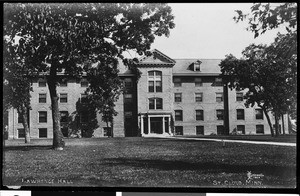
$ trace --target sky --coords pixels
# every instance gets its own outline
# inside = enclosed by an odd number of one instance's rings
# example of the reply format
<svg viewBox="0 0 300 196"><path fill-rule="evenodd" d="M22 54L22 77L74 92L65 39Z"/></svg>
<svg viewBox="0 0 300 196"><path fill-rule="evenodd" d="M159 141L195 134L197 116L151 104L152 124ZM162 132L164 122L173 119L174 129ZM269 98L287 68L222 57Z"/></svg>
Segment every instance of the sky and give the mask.
<svg viewBox="0 0 300 196"><path fill-rule="evenodd" d="M174 59L183 58L221 59L225 58L225 55L232 54L238 58L241 58L241 53L246 47L252 43L259 44L269 44L274 41L274 39L278 31L284 32L284 28L268 31L254 40L254 33L246 31L247 23L246 21L237 23L232 18L237 15L234 10L241 10L248 14L253 3L170 3L173 15L175 16L174 22L175 24L175 28L170 30L170 35L168 38L164 36L157 37L152 45L151 49L157 49L166 55Z"/></svg>

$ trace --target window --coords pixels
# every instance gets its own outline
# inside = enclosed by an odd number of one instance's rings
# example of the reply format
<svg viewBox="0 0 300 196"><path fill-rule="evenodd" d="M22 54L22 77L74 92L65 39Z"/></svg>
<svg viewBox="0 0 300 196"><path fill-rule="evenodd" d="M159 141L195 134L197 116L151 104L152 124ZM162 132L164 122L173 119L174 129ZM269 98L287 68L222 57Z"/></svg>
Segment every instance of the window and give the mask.
<svg viewBox="0 0 300 196"><path fill-rule="evenodd" d="M111 128L109 127L104 127L103 129L104 131L103 136L111 136Z"/></svg>
<svg viewBox="0 0 300 196"><path fill-rule="evenodd" d="M224 110L222 109L218 109L220 110L216 110L217 120L223 120L224 118Z"/></svg>
<svg viewBox="0 0 300 196"><path fill-rule="evenodd" d="M124 84L126 88L131 88L132 86L132 79L130 78L125 78L124 80Z"/></svg>
<svg viewBox="0 0 300 196"><path fill-rule="evenodd" d="M149 71L148 74L148 91L151 92L162 92L162 72L160 71Z"/></svg>
<svg viewBox="0 0 300 196"><path fill-rule="evenodd" d="M200 67L201 61L196 61L194 64L194 71L200 71Z"/></svg>
<svg viewBox="0 0 300 196"><path fill-rule="evenodd" d="M43 94L39 94L39 103L46 103L46 95L44 92Z"/></svg>
<svg viewBox="0 0 300 196"><path fill-rule="evenodd" d="M224 126L222 125L218 125L217 128L217 135L224 135L225 133Z"/></svg>
<svg viewBox="0 0 300 196"><path fill-rule="evenodd" d="M183 126L175 126L175 135L183 135Z"/></svg>
<svg viewBox="0 0 300 196"><path fill-rule="evenodd" d="M216 102L222 102L223 100L223 93L216 93Z"/></svg>
<svg viewBox="0 0 300 196"><path fill-rule="evenodd" d="M87 94L81 94L80 103L87 103Z"/></svg>
<svg viewBox="0 0 300 196"><path fill-rule="evenodd" d="M38 83L38 87L46 87L46 80L43 79L39 79Z"/></svg>
<svg viewBox="0 0 300 196"><path fill-rule="evenodd" d="M195 87L201 87L202 85L202 79L200 78L195 78Z"/></svg>
<svg viewBox="0 0 300 196"><path fill-rule="evenodd" d="M223 86L222 78L215 78L215 86Z"/></svg>
<svg viewBox="0 0 300 196"><path fill-rule="evenodd" d="M162 98L149 98L149 109L155 109L153 110L159 109L163 109L163 103Z"/></svg>
<svg viewBox="0 0 300 196"><path fill-rule="evenodd" d="M89 119L89 112L87 111L81 111L80 114L80 122L83 123L88 123Z"/></svg>
<svg viewBox="0 0 300 196"><path fill-rule="evenodd" d="M198 102L202 102L203 100L203 93L195 93L195 101Z"/></svg>
<svg viewBox="0 0 300 196"><path fill-rule="evenodd" d="M132 103L132 94L124 94L124 103Z"/></svg>
<svg viewBox="0 0 300 196"><path fill-rule="evenodd" d="M237 120L244 120L245 118L244 113L244 109L238 109L236 110L237 114Z"/></svg>
<svg viewBox="0 0 300 196"><path fill-rule="evenodd" d="M236 101L240 102L243 101L243 93L241 92L237 92L236 95Z"/></svg>
<svg viewBox="0 0 300 196"><path fill-rule="evenodd" d="M196 110L196 120L204 120L203 110Z"/></svg>
<svg viewBox="0 0 300 196"><path fill-rule="evenodd" d="M175 110L175 121L182 121L183 119L183 115L182 110Z"/></svg>
<svg viewBox="0 0 300 196"><path fill-rule="evenodd" d="M255 109L256 119L263 119L263 110L261 109Z"/></svg>
<svg viewBox="0 0 300 196"><path fill-rule="evenodd" d="M67 79L62 79L62 81L60 83L60 87L67 87L68 86L68 82Z"/></svg>
<svg viewBox="0 0 300 196"><path fill-rule="evenodd" d="M204 135L204 126L196 126L196 135Z"/></svg>
<svg viewBox="0 0 300 196"><path fill-rule="evenodd" d="M39 114L39 123L47 123L47 112L45 111L40 111Z"/></svg>
<svg viewBox="0 0 300 196"><path fill-rule="evenodd" d="M60 96L60 103L67 103L68 99L67 98L67 93L61 93Z"/></svg>
<svg viewBox="0 0 300 196"><path fill-rule="evenodd" d="M18 131L18 138L25 138L25 129L17 129Z"/></svg>
<svg viewBox="0 0 300 196"><path fill-rule="evenodd" d="M175 93L175 102L181 102L182 100L182 93Z"/></svg>
<svg viewBox="0 0 300 196"><path fill-rule="evenodd" d="M182 86L181 79L182 78L174 78L174 87L181 87Z"/></svg>
<svg viewBox="0 0 300 196"><path fill-rule="evenodd" d="M256 125L256 134L264 134L264 125Z"/></svg>
<svg viewBox="0 0 300 196"><path fill-rule="evenodd" d="M68 111L60 111L61 119L60 117L60 122L63 123L67 123L68 121Z"/></svg>
<svg viewBox="0 0 300 196"><path fill-rule="evenodd" d="M47 138L47 128L39 128L39 138Z"/></svg>
<svg viewBox="0 0 300 196"><path fill-rule="evenodd" d="M240 134L245 134L245 125L237 125L237 133Z"/></svg>
<svg viewBox="0 0 300 196"><path fill-rule="evenodd" d="M19 112L18 114L18 123L23 123L23 118L21 114Z"/></svg>
<svg viewBox="0 0 300 196"><path fill-rule="evenodd" d="M88 81L86 79L83 79L80 81L81 87L88 87Z"/></svg>

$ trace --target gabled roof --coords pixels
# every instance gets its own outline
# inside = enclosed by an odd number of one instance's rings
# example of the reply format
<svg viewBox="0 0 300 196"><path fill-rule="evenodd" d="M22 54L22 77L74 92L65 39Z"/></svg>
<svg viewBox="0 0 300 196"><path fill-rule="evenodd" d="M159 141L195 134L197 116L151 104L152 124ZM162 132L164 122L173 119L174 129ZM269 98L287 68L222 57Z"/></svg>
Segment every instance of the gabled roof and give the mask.
<svg viewBox="0 0 300 196"><path fill-rule="evenodd" d="M221 74L220 68L219 65L221 61L221 59L175 59L176 61L176 63L173 68L173 75L217 75ZM192 71L194 70L189 67L195 62L199 60L203 63L200 64L200 71Z"/></svg>
<svg viewBox="0 0 300 196"><path fill-rule="evenodd" d="M146 56L146 55L139 59L139 63L138 64L139 66L148 65L171 65L173 66L176 62L176 61L169 57L164 54L158 50L156 49L155 49L151 51L152 53L152 55L150 56Z"/></svg>

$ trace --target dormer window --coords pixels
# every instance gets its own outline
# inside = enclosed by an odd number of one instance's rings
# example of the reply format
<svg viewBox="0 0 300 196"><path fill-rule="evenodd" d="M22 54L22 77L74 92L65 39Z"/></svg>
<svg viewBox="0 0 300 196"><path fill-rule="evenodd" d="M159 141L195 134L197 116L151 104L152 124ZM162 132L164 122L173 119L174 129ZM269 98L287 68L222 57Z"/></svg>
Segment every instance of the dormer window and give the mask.
<svg viewBox="0 0 300 196"><path fill-rule="evenodd" d="M194 71L200 71L200 65L202 62L198 60L199 61L194 62Z"/></svg>

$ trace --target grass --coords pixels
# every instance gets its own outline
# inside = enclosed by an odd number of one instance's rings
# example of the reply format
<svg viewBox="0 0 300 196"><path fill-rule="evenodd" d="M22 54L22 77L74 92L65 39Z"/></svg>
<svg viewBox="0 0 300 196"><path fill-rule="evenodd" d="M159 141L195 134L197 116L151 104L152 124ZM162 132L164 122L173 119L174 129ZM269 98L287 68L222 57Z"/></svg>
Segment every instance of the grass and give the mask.
<svg viewBox="0 0 300 196"><path fill-rule="evenodd" d="M277 137L273 137L270 135L228 135L206 135L204 136L186 136L184 137L195 138L204 138L219 139L238 140L258 141L279 142L296 143L297 137L296 135L281 135Z"/></svg>
<svg viewBox="0 0 300 196"><path fill-rule="evenodd" d="M220 142L194 141L188 141L169 139L139 138L102 138L84 139L66 139L66 148L62 151L51 150L52 140L32 140L32 144L26 145L21 140L6 141L4 150L3 185L40 186L85 186L126 187L221 187L247 188L252 187L259 188L264 187L277 188L284 187L293 189L296 185L296 147L291 147L233 143L227 143L224 148ZM253 174L263 174L262 178L246 181L248 170Z"/></svg>

